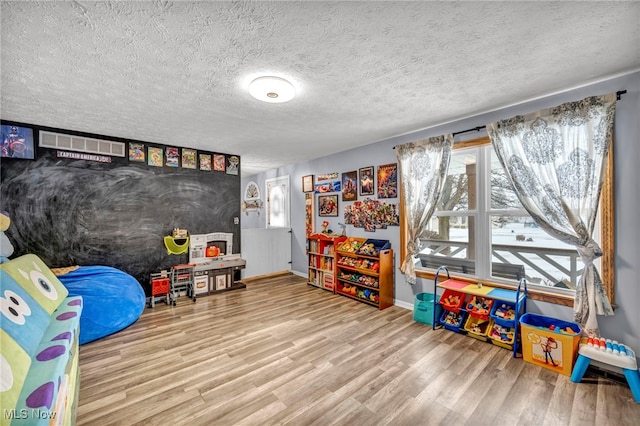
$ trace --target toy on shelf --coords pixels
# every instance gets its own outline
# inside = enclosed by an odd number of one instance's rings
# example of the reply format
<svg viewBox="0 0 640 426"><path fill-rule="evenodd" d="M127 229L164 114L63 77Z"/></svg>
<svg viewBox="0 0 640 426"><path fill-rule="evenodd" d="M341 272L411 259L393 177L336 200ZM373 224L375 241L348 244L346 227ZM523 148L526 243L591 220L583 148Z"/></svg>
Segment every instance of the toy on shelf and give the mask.
<svg viewBox="0 0 640 426"><path fill-rule="evenodd" d="M457 312L445 311L445 313L441 322L452 327L458 328L461 324L463 319L463 314L459 312Z"/></svg>
<svg viewBox="0 0 640 426"><path fill-rule="evenodd" d="M338 248L338 250L343 252L350 253L356 253L357 251L361 246L364 242L364 240L363 239L359 239L352 237L350 237L341 244Z"/></svg>
<svg viewBox="0 0 640 426"><path fill-rule="evenodd" d="M506 343L512 344L514 339L514 330L511 328L504 327L498 324L494 324L490 332L490 338Z"/></svg>
<svg viewBox="0 0 640 426"><path fill-rule="evenodd" d="M484 317L489 316L491 309L494 300L493 299L473 295L467 305L467 310L471 315L475 315Z"/></svg>
<svg viewBox="0 0 640 426"><path fill-rule="evenodd" d="M634 400L640 404L640 377L637 366L636 356L633 350L618 342L609 339L588 337L590 338L581 340L578 353L579 353L576 363L571 375L571 381L575 383L579 383L591 361L594 360L613 366L621 368L624 375L630 387Z"/></svg>
<svg viewBox="0 0 640 426"><path fill-rule="evenodd" d="M512 306L505 303L503 303L497 308L495 312L495 316L507 321L514 320L515 318L515 308Z"/></svg>

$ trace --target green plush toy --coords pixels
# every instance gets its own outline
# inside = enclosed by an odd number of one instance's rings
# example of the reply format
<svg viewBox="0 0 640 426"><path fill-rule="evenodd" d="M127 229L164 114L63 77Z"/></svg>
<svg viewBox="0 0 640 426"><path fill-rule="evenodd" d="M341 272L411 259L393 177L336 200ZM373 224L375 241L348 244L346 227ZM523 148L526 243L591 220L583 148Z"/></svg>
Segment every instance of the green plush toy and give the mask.
<svg viewBox="0 0 640 426"><path fill-rule="evenodd" d="M12 255L14 251L14 248L11 243L7 236L5 235L5 231L9 228L11 221L9 216L7 212L3 211L0 214L0 258L3 258L2 261L6 261L8 257Z"/></svg>

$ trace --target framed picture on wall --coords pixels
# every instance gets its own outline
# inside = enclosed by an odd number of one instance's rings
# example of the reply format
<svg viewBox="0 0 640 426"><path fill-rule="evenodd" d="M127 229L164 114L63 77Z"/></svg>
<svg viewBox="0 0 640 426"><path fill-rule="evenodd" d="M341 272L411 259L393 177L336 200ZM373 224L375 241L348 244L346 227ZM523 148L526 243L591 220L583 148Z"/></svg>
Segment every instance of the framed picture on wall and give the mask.
<svg viewBox="0 0 640 426"><path fill-rule="evenodd" d="M324 217L338 217L338 195L322 195L318 197L318 208L319 216Z"/></svg>
<svg viewBox="0 0 640 426"><path fill-rule="evenodd" d="M226 169L226 173L230 175L238 175L239 171L239 166L240 158L237 156L233 155L228 157L228 163Z"/></svg>
<svg viewBox="0 0 640 426"><path fill-rule="evenodd" d="M158 167L162 167L163 163L163 150L162 148L154 147L148 147L148 165Z"/></svg>
<svg viewBox="0 0 640 426"><path fill-rule="evenodd" d="M375 191L375 178L374 169L373 165L368 167L360 168L359 171L359 187L360 195L364 196L369 195L374 195Z"/></svg>
<svg viewBox="0 0 640 426"><path fill-rule="evenodd" d="M13 125L1 125L1 152L0 157L20 159L35 159L35 151L34 134L32 128Z"/></svg>
<svg viewBox="0 0 640 426"><path fill-rule="evenodd" d="M221 154L214 154L213 157L213 170L216 171L220 171L224 172L226 168L226 162L225 155Z"/></svg>
<svg viewBox="0 0 640 426"><path fill-rule="evenodd" d="M141 143L129 143L129 160L139 162L145 162L145 145Z"/></svg>
<svg viewBox="0 0 640 426"><path fill-rule="evenodd" d="M212 164L211 155L207 154L199 154L199 166L200 170L211 171L212 169Z"/></svg>
<svg viewBox="0 0 640 426"><path fill-rule="evenodd" d="M314 192L314 184L313 180L314 176L312 175L307 175L302 177L302 192L306 193L313 192Z"/></svg>
<svg viewBox="0 0 640 426"><path fill-rule="evenodd" d="M342 194L342 201L353 201L357 199L358 193L358 182L357 171L351 171L342 173L342 186L341 190Z"/></svg>
<svg viewBox="0 0 640 426"><path fill-rule="evenodd" d="M378 166L378 183L377 194L378 198L397 198L397 162L396 163L383 165Z"/></svg>
<svg viewBox="0 0 640 426"><path fill-rule="evenodd" d="M179 149L175 147L166 147L166 166L171 167L179 167L180 157L179 153Z"/></svg>
<svg viewBox="0 0 640 426"><path fill-rule="evenodd" d="M189 149L183 148L182 151L182 167L185 168L192 169L196 169L196 163L197 153L195 149Z"/></svg>

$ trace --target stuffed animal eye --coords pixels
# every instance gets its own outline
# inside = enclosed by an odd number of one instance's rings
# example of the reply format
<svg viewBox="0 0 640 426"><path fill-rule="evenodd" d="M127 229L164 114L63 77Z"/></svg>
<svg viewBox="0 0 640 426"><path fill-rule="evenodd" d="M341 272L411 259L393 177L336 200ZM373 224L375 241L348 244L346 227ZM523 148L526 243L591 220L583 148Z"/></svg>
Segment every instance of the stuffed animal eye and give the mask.
<svg viewBox="0 0 640 426"><path fill-rule="evenodd" d="M24 325L26 321L25 317L31 315L31 310L27 304L19 295L14 292L9 290L5 290L4 297L0 297L0 312L10 321L19 325Z"/></svg>
<svg viewBox="0 0 640 426"><path fill-rule="evenodd" d="M30 273L30 278L33 283L40 292L46 297L51 300L57 300L58 296L56 288L50 283L47 277L43 275L40 271L32 270Z"/></svg>

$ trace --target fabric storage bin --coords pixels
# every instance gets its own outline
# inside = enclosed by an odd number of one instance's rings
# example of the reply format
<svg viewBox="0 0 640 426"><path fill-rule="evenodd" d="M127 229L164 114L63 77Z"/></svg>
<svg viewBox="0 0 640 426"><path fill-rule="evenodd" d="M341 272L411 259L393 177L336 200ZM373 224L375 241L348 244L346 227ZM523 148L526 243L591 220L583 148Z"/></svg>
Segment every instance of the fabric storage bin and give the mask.
<svg viewBox="0 0 640 426"><path fill-rule="evenodd" d="M536 314L526 313L520 319L523 360L565 375L570 376L576 357L582 331L580 326L576 323L561 320Z"/></svg>
<svg viewBox="0 0 640 426"><path fill-rule="evenodd" d="M420 293L415 296L413 316L414 321L432 325L434 317L434 308L436 311L436 318L439 318L443 307L437 303L434 303L434 295L430 293Z"/></svg>

